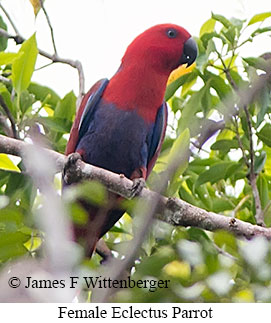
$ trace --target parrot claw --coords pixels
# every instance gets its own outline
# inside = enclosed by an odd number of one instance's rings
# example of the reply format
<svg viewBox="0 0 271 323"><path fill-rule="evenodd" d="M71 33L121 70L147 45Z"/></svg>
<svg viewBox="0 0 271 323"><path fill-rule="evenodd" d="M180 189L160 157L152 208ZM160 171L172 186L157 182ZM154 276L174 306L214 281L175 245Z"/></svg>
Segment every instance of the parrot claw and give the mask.
<svg viewBox="0 0 271 323"><path fill-rule="evenodd" d="M80 166L79 168L76 164L78 160L82 160L82 156L78 153L76 152L69 155L68 154L67 160L64 166L63 171L63 175L64 181L68 184L78 181L78 174L80 171Z"/></svg>
<svg viewBox="0 0 271 323"><path fill-rule="evenodd" d="M131 189L131 193L130 198L133 198L137 196L141 193L142 189L146 187L146 183L144 178L142 177L138 178L133 179L133 185Z"/></svg>

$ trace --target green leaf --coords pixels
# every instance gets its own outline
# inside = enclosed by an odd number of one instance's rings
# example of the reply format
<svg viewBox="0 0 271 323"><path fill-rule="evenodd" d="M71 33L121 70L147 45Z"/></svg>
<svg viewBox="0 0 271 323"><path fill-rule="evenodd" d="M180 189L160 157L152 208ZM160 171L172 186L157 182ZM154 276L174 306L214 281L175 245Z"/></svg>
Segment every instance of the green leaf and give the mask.
<svg viewBox="0 0 271 323"><path fill-rule="evenodd" d="M194 196L195 195L190 194L183 186L180 186L179 191L179 195L181 199L193 205L197 206L197 202Z"/></svg>
<svg viewBox="0 0 271 323"><path fill-rule="evenodd" d="M77 185L73 187L69 187L69 188L66 194L66 198L70 200L69 201L73 202L77 200L83 199L84 201L92 203L93 205L102 206L106 203L107 199L107 192L105 188L100 182L96 181L90 181L88 182L84 182L79 185Z"/></svg>
<svg viewBox="0 0 271 323"><path fill-rule="evenodd" d="M249 25L250 25L254 24L258 22L262 22L263 21L271 16L271 12L264 12L266 13L262 13L254 15L250 20L248 24Z"/></svg>
<svg viewBox="0 0 271 323"><path fill-rule="evenodd" d="M54 117L61 118L71 121L72 121L74 115L76 110L76 97L73 92L74 91L70 91L61 101L59 101L57 105L54 113Z"/></svg>
<svg viewBox="0 0 271 323"><path fill-rule="evenodd" d="M255 156L254 171L255 174L259 174L262 170L264 167L266 161L267 155L265 151L261 151L261 154L259 156Z"/></svg>
<svg viewBox="0 0 271 323"><path fill-rule="evenodd" d="M197 187L207 182L209 182L212 184L217 182L222 179L226 180L229 175L228 173L228 169L232 166L237 164L234 162L220 162L222 163L218 163L212 166L207 170L201 174L199 176L195 184L195 187Z"/></svg>
<svg viewBox="0 0 271 323"><path fill-rule="evenodd" d="M170 101L170 105L173 112L176 113L177 111L182 109L183 105L183 100L180 98L176 96L173 96L171 100Z"/></svg>
<svg viewBox="0 0 271 323"><path fill-rule="evenodd" d="M191 82L192 80L196 79L197 75L197 74L195 71L195 70L190 73L184 75L177 79L173 82L168 85L166 90L165 97L165 101L167 101L172 97L179 87L180 87L187 82Z"/></svg>
<svg viewBox="0 0 271 323"><path fill-rule="evenodd" d="M235 136L235 132L234 132L230 129L224 128L226 129L224 129L219 133L217 137L217 141L221 140L228 139L232 140Z"/></svg>
<svg viewBox="0 0 271 323"><path fill-rule="evenodd" d="M243 114L241 117L241 121L242 129L244 132L244 136L248 141L249 135L248 124L246 116Z"/></svg>
<svg viewBox="0 0 271 323"><path fill-rule="evenodd" d="M0 55L0 65L6 65L11 64L13 63L15 59L17 59L20 55L19 53L15 53L1 52Z"/></svg>
<svg viewBox="0 0 271 323"><path fill-rule="evenodd" d="M211 147L211 150L217 150L225 152L227 152L231 149L238 149L239 147L238 141L236 139L234 140L229 140L225 139L223 140L219 140L214 143Z"/></svg>
<svg viewBox="0 0 271 323"><path fill-rule="evenodd" d="M7 183L9 179L10 172L5 171L0 169L0 191L2 187L7 184Z"/></svg>
<svg viewBox="0 0 271 323"><path fill-rule="evenodd" d="M4 100L10 111L14 118L15 116L16 118L15 107L15 106L12 101L10 92L9 92L7 88L4 84L0 83L0 93Z"/></svg>
<svg viewBox="0 0 271 323"><path fill-rule="evenodd" d="M184 171L186 168L188 164L189 155L190 135L189 129L187 128L182 132L174 142L168 156L168 164L165 166L171 165L175 165L177 161L179 164L179 166L176 171L172 179L171 183L174 183L180 176Z"/></svg>
<svg viewBox="0 0 271 323"><path fill-rule="evenodd" d="M5 193L6 195L10 197L11 201L16 200L14 201L20 200L20 207L27 209L27 208L31 208L34 202L36 195L36 189L33 184L32 182L27 175L20 173L11 172L9 176L9 180L6 186ZM22 163L18 164L22 166Z"/></svg>
<svg viewBox="0 0 271 323"><path fill-rule="evenodd" d="M212 198L211 198L207 188L207 185L202 185L200 186L194 187L194 193L196 193L203 204L205 209L207 209L209 211L211 210L213 205L212 204Z"/></svg>
<svg viewBox="0 0 271 323"><path fill-rule="evenodd" d="M83 207L83 206L78 203L74 202L76 203L71 203L70 207L69 208L69 214L73 222L78 225L83 226L87 225L88 217L88 215L86 211Z"/></svg>
<svg viewBox="0 0 271 323"><path fill-rule="evenodd" d="M34 96L31 94L26 90L25 90L21 92L20 99L20 108L23 114L31 107L35 100L34 101Z"/></svg>
<svg viewBox="0 0 271 323"><path fill-rule="evenodd" d="M212 33L203 34L203 35L197 42L199 52L196 60L196 64L197 70L203 73L203 72L207 65L209 61L209 57L212 52L215 52L216 48L213 35L217 33L212 32Z"/></svg>
<svg viewBox="0 0 271 323"><path fill-rule="evenodd" d="M0 36L0 51L4 51L7 47L8 41L7 37ZM0 28L1 28L7 31L7 26L2 17L0 15Z"/></svg>
<svg viewBox="0 0 271 323"><path fill-rule="evenodd" d="M258 138L264 142L267 146L271 147L271 126L270 124L266 124L260 131L260 132L257 133Z"/></svg>
<svg viewBox="0 0 271 323"><path fill-rule="evenodd" d="M189 128L190 132L194 132L192 130L194 129L199 130L198 126L199 126L198 118L194 115L201 110L201 103L202 97L205 91L205 87L202 87L200 90L192 94L192 95L185 105L183 110L182 112L182 116L179 121L178 130L181 134L186 128ZM191 133L192 136L196 135L193 133L194 134Z"/></svg>
<svg viewBox="0 0 271 323"><path fill-rule="evenodd" d="M196 83L197 79L197 77L193 78L195 77L192 78L191 76L191 79L188 79L187 82L185 82L182 86L181 97L183 97L191 90L192 86Z"/></svg>
<svg viewBox="0 0 271 323"><path fill-rule="evenodd" d="M212 97L210 91L210 86L211 80L209 83L209 81L205 84L201 100L201 104L203 109L204 114L206 117L207 112L211 110L212 106Z"/></svg>
<svg viewBox="0 0 271 323"><path fill-rule="evenodd" d="M0 195L0 209L7 208L5 207L9 204L9 200L8 196L4 195Z"/></svg>
<svg viewBox="0 0 271 323"><path fill-rule="evenodd" d="M227 43L226 39L225 38L222 34L218 34L217 32L210 32L212 33L207 33L203 34L202 38L201 36L202 43L205 48L207 48L208 45L210 40L214 40L212 39L217 38L221 40L223 44ZM211 46L215 48L213 45Z"/></svg>
<svg viewBox="0 0 271 323"><path fill-rule="evenodd" d="M203 34L213 32L215 27L216 21L216 20L211 18L207 20L202 26L200 30L200 38Z"/></svg>
<svg viewBox="0 0 271 323"><path fill-rule="evenodd" d="M5 210L1 210L0 213L0 222L2 227L5 232L16 232L20 228L23 226L23 219L22 214L17 210L19 209L7 208Z"/></svg>
<svg viewBox="0 0 271 323"><path fill-rule="evenodd" d="M13 62L12 69L12 76L11 74L13 85L17 93L20 94L22 91L27 89L30 83L31 78L34 71L36 61L38 53L37 45L36 40L35 34L23 43L19 51L20 56Z"/></svg>
<svg viewBox="0 0 271 323"><path fill-rule="evenodd" d="M255 30L251 35L251 37L254 37L260 34L271 31L271 27L270 26L268 27L260 28Z"/></svg>
<svg viewBox="0 0 271 323"><path fill-rule="evenodd" d="M24 247L24 243L29 239L29 235L24 234L20 232L14 232L12 233L0 233L0 262L6 261L9 259L16 257L21 256L27 253L27 249Z"/></svg>
<svg viewBox="0 0 271 323"><path fill-rule="evenodd" d="M221 15L213 14L212 12L212 18L217 21L218 21L223 24L226 28L229 28L232 24L228 19Z"/></svg>
<svg viewBox="0 0 271 323"><path fill-rule="evenodd" d="M241 160L240 162L236 163L234 163L227 168L226 172L225 179L230 178L234 178L237 172L239 174L243 167L243 164Z"/></svg>
<svg viewBox="0 0 271 323"><path fill-rule="evenodd" d="M233 25L237 28L238 32L240 32L242 28L244 23L246 20L242 20L232 17L234 18L230 18L230 21L232 24Z"/></svg>
<svg viewBox="0 0 271 323"><path fill-rule="evenodd" d="M247 81L245 81L241 75L236 71L233 69L232 68L229 72L231 76L234 81L239 87L243 87L243 88L249 85Z"/></svg>
<svg viewBox="0 0 271 323"><path fill-rule="evenodd" d="M48 87L35 83L31 82L28 88L29 93L31 93L35 95L36 100L43 102L48 96L49 94L49 98L48 98L46 103L52 106L54 109L60 99L60 97L56 94L57 93Z"/></svg>
<svg viewBox="0 0 271 323"><path fill-rule="evenodd" d="M257 187L259 192L261 203L262 208L265 208L269 201L269 195L268 184L266 179L264 175L260 173L257 179Z"/></svg>
<svg viewBox="0 0 271 323"><path fill-rule="evenodd" d="M244 60L248 65L253 67L257 69L266 70L269 68L269 63L261 57L249 57L247 58L243 58L243 62Z"/></svg>
<svg viewBox="0 0 271 323"><path fill-rule="evenodd" d="M1 152L0 157L0 169L2 169L12 171L20 172L20 169L15 165L14 164L6 154L2 154Z"/></svg>
<svg viewBox="0 0 271 323"><path fill-rule="evenodd" d="M115 224L110 230L110 232L120 233L127 234L132 234L130 233L126 230L122 229L124 228L117 227Z"/></svg>
<svg viewBox="0 0 271 323"><path fill-rule="evenodd" d="M7 208L0 210L0 263L9 259L25 254L27 251L23 244L29 239L30 235L20 232L24 225L23 222L23 217L18 207L14 208Z"/></svg>
<svg viewBox="0 0 271 323"><path fill-rule="evenodd" d="M190 163L190 166L209 166L215 164L219 162L219 159L214 158L210 158L202 159L198 157L194 157L196 158Z"/></svg>
<svg viewBox="0 0 271 323"><path fill-rule="evenodd" d="M221 198L213 198L212 202L213 206L212 212L218 213L223 212L229 210L229 211L233 209L234 206L230 199L224 199L220 197Z"/></svg>
<svg viewBox="0 0 271 323"><path fill-rule="evenodd" d="M67 133L70 131L72 124L72 122L63 118L51 117L39 117L37 120L37 122L41 123L43 125L51 131L54 131L62 133Z"/></svg>
<svg viewBox="0 0 271 323"><path fill-rule="evenodd" d="M159 167L155 167L155 171L157 172L161 172L165 171L170 163L173 163L180 160L180 156L185 156L185 154L187 154L190 142L190 136L189 129L185 129L177 138L173 143L172 147L171 148L167 154L163 154L163 155L159 157ZM180 169L177 170L176 175L180 176L187 164L187 158L181 162Z"/></svg>
<svg viewBox="0 0 271 323"><path fill-rule="evenodd" d="M214 234L214 241L221 249L224 245L226 247L226 251L231 252L229 253L237 254L238 246L236 239L231 233L224 231L216 231Z"/></svg>
<svg viewBox="0 0 271 323"><path fill-rule="evenodd" d="M224 36L225 36L230 43L230 44L234 45L236 33L236 28L233 26L232 26L226 31L224 31L222 32Z"/></svg>
<svg viewBox="0 0 271 323"><path fill-rule="evenodd" d="M205 83L208 82L210 82L210 86L216 91L220 99L224 99L231 91L231 88L225 81L222 77L212 73L206 70L204 74L202 75L201 76Z"/></svg>
<svg viewBox="0 0 271 323"><path fill-rule="evenodd" d="M159 277L164 266L175 259L175 254L172 248L165 246L166 247L161 247L159 251L152 255L148 257L143 258L141 262L138 266L138 272L141 272L145 277L145 275L149 275L150 273L155 277Z"/></svg>

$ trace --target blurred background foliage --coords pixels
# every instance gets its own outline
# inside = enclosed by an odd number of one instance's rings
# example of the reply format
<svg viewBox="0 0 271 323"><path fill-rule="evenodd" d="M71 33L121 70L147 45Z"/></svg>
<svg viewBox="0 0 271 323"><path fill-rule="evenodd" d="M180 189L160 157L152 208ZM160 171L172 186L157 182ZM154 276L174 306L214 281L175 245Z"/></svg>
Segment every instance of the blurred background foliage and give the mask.
<svg viewBox="0 0 271 323"><path fill-rule="evenodd" d="M267 226L271 226L271 166L270 83L266 84L252 103L248 106L249 118L243 109L239 109L237 103L232 116L228 115L225 103L226 98L235 96L236 89L250 85L257 75L264 74L271 65L270 47L261 57L242 57L243 46L253 46L254 37L261 37L263 42L271 35L271 12L258 14L247 20L231 19L215 14L203 24L197 39L199 53L196 63L189 70L179 69L172 75L165 94L170 108L168 131L161 155L150 177L148 184L151 189L178 147L180 155L190 142L191 157L187 163L169 183L168 195L178 197L198 207L255 224L255 204L250 178L251 172L255 175L261 206L261 211ZM133 279L170 279L169 288L152 292L142 289L120 290L112 299L118 302L271 302L271 243L261 237L248 241L238 239L227 232L209 232L196 228L176 228L157 220L140 250L139 256L131 270ZM38 53L36 40L34 35L21 45L15 53L9 52L7 38L0 36L0 94L12 117L8 117L2 103L0 107L0 133L26 140L33 139L59 152L64 152L76 109L76 97L73 91L61 98L54 90L31 81ZM22 160L0 153L0 268L20 256L40 258L45 234L39 230L37 219L43 206L43 197L26 174ZM87 214L74 202L78 196L87 195L92 203L103 204L106 199L106 190L98 183L84 183L68 190L64 199L68 215L78 223L85 223ZM104 238L117 257L121 257L123 247L132 239L136 223L131 217L133 202L127 203L128 211ZM96 253L91 261L84 259L78 268L84 272L99 273L101 259ZM61 194L61 182L59 174L54 180L56 193ZM177 139L187 137L187 127L192 138L181 145ZM0 28L7 30L5 18L0 17ZM11 130L11 119L16 124L15 131ZM251 171L251 158L252 153L254 157L253 171ZM37 2L33 1L37 13ZM203 135L203 130L210 130Z"/></svg>

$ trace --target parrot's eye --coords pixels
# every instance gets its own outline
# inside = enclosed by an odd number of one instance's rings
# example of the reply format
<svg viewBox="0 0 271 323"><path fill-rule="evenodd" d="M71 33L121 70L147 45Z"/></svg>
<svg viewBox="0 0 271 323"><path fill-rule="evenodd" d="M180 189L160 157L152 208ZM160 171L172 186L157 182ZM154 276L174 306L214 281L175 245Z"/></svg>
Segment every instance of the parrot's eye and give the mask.
<svg viewBox="0 0 271 323"><path fill-rule="evenodd" d="M171 28L172 29L168 29L167 32L167 36L170 38L176 38L177 34L177 31L176 30Z"/></svg>

